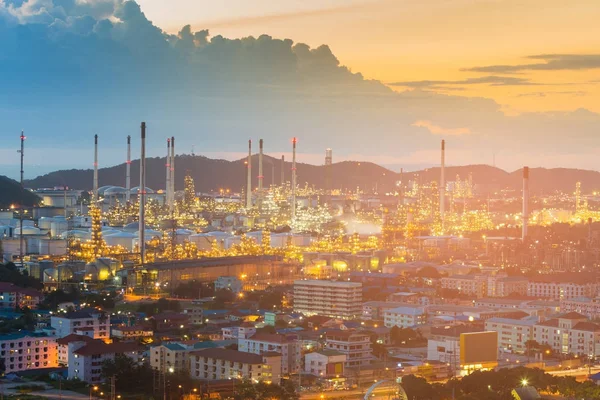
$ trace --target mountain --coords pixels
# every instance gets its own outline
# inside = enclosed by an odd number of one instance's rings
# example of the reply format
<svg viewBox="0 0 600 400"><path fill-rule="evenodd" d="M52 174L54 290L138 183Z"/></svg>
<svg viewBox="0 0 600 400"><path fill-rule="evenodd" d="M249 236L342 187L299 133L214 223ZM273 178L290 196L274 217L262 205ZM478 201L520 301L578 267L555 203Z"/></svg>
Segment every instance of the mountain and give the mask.
<svg viewBox="0 0 600 400"><path fill-rule="evenodd" d="M38 204L41 199L36 195L27 190L21 189L20 184L16 181L4 176L0 176L0 207L5 208L15 205L23 204L27 206L31 206L35 204Z"/></svg>
<svg viewBox="0 0 600 400"><path fill-rule="evenodd" d="M359 188L366 191L376 188L381 192L394 190L398 181L416 180L424 184L433 181L439 181L440 168L436 167L410 172L398 173L370 162L343 161L332 165L329 171L324 165L297 164L297 183L302 186L308 184L323 189L330 181L331 187L347 190L355 190ZM178 155L175 162L177 191L184 188L184 177L188 173L194 178L196 190L205 192L222 188L237 192L246 186L246 159L230 161L200 156ZM568 192L574 191L576 181L581 183L584 194L600 187L600 172L587 170L560 168L553 169L530 168L530 188L533 193L547 193L557 190ZM521 191L522 183L522 170L511 172L487 165L446 166L446 182L454 181L458 177L463 181L468 180L470 175L480 191L486 192L506 188ZM91 190L93 182L93 170L71 170L56 171L25 182L26 187L35 188L43 188L66 185L73 188ZM155 190L165 188L165 158L147 158L147 186ZM125 163L115 166L99 169L99 186L112 185L125 186ZM279 183L281 175L281 160L265 155L263 164L264 185L268 187L272 182ZM139 159L131 163L131 187L139 186ZM257 187L258 165L258 155L252 155L252 173L253 187ZM291 180L291 162L286 161L284 167L286 181Z"/></svg>

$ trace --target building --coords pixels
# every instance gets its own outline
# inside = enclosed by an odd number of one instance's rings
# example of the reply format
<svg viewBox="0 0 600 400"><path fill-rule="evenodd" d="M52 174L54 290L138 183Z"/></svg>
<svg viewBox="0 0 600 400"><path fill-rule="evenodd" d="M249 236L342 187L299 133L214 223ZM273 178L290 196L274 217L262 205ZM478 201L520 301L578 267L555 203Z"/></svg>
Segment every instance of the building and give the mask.
<svg viewBox="0 0 600 400"><path fill-rule="evenodd" d="M178 330L185 329L189 328L190 322L190 315L182 314L174 312L165 312L153 316L149 318L156 332L162 332L174 330Z"/></svg>
<svg viewBox="0 0 600 400"><path fill-rule="evenodd" d="M441 279L441 285L442 289L446 289L455 290L462 294L479 298L485 297L487 294L487 277L480 275L453 275L455 276L445 277Z"/></svg>
<svg viewBox="0 0 600 400"><path fill-rule="evenodd" d="M58 364L61 366L68 366L68 362L69 346L70 343L78 343L85 344L93 342L95 339L89 337L84 335L71 334L56 340L57 345L58 357Z"/></svg>
<svg viewBox="0 0 600 400"><path fill-rule="evenodd" d="M593 298L597 296L600 288L600 284L597 281L595 275L586 273L567 273L565 274L540 274L528 283L528 296L538 298L546 298L558 300L573 299L581 297L589 297Z"/></svg>
<svg viewBox="0 0 600 400"><path fill-rule="evenodd" d="M333 350L323 350L321 351L309 353L305 355L304 372L323 378L338 378L344 375L344 365L346 362L347 358L346 354Z"/></svg>
<svg viewBox="0 0 600 400"><path fill-rule="evenodd" d="M163 373L185 372L186 374L189 370L189 353L194 348L178 343L168 343L157 346L151 347L150 352L150 364L152 368Z"/></svg>
<svg viewBox="0 0 600 400"><path fill-rule="evenodd" d="M219 349L214 348L190 352L190 374L192 378L206 380L245 379L255 382L263 381L269 383L274 382L278 383L279 381L277 377L281 376L280 365L281 367L281 355L274 353L266 353L261 355L249 353L228 349Z"/></svg>
<svg viewBox="0 0 600 400"><path fill-rule="evenodd" d="M591 319L596 319L600 317L600 297L589 298L587 297L579 297L571 299L565 299L561 300L560 304L560 308L563 313L575 312L586 316Z"/></svg>
<svg viewBox="0 0 600 400"><path fill-rule="evenodd" d="M319 280L296 280L294 283L294 311L303 313L307 315L318 315L344 319L352 319L359 318L362 314L362 283Z"/></svg>
<svg viewBox="0 0 600 400"><path fill-rule="evenodd" d="M152 329L138 325L134 326L121 326L113 327L111 331L111 336L118 339L122 341L133 341L138 340L149 339L153 337L154 333Z"/></svg>
<svg viewBox="0 0 600 400"><path fill-rule="evenodd" d="M533 339L534 326L538 320L529 318L523 319L492 318L485 321L485 331L494 331L498 333L498 348L504 351L525 352L527 349L527 342Z"/></svg>
<svg viewBox="0 0 600 400"><path fill-rule="evenodd" d="M301 364L301 344L297 337L289 335L269 334L260 333L248 338L238 338L238 351L256 354L262 354L272 352L278 352L281 356L281 366L280 370L283 375L295 373L299 371Z"/></svg>
<svg viewBox="0 0 600 400"><path fill-rule="evenodd" d="M190 303L184 303L182 312L189 316L189 323L193 325L200 325L204 323L203 311L204 307L203 303L199 303L194 301Z"/></svg>
<svg viewBox="0 0 600 400"><path fill-rule="evenodd" d="M23 308L36 309L38 305L43 299L43 294L36 290L28 288L22 288L7 282L0 282L0 309L8 309L13 310L17 308Z"/></svg>
<svg viewBox="0 0 600 400"><path fill-rule="evenodd" d="M0 358L4 363L5 369L4 374L22 371L56 367L58 366L58 355L56 339L55 337L39 334L23 332L0 335Z"/></svg>
<svg viewBox="0 0 600 400"><path fill-rule="evenodd" d="M460 335L466 333L479 332L483 329L478 326L460 325L455 326L435 327L431 327L430 337L427 344L427 361L437 361L451 365L451 370L456 370L460 365Z"/></svg>
<svg viewBox="0 0 600 400"><path fill-rule="evenodd" d="M221 328L223 340L234 339L236 340L241 339L245 339L249 338L255 334L256 330L255 326L251 323L245 322L238 326L225 327Z"/></svg>
<svg viewBox="0 0 600 400"><path fill-rule="evenodd" d="M398 307L384 311L384 325L389 328L396 326L402 328L416 327L425 324L427 320L427 316L424 308L418 307Z"/></svg>
<svg viewBox="0 0 600 400"><path fill-rule="evenodd" d="M100 340L96 340L87 344L79 342L69 343L68 368L68 380L75 379L92 384L94 384L102 382L102 366L105 361L114 359L116 355L123 355L131 358L137 363L141 362L143 355L143 347L136 343L118 343L106 344Z"/></svg>
<svg viewBox="0 0 600 400"><path fill-rule="evenodd" d="M110 317L106 313L93 309L89 309L51 316L50 324L52 328L56 330L57 337L61 338L74 333L79 329L91 329L93 333L89 336L99 339L108 340L110 335Z"/></svg>
<svg viewBox="0 0 600 400"><path fill-rule="evenodd" d="M539 343L549 345L554 351L564 354L570 354L594 356L600 353L600 326L596 324L589 322L585 316L574 312L572 312L535 324L533 330L533 339Z"/></svg>
<svg viewBox="0 0 600 400"><path fill-rule="evenodd" d="M494 370L498 365L498 344L497 332L489 332L485 331L481 332L461 333L460 338L460 375L467 375L474 371L483 370Z"/></svg>
<svg viewBox="0 0 600 400"><path fill-rule="evenodd" d="M384 320L384 312L391 309L404 306L408 306L409 304L404 302L390 301L385 302L383 301L369 301L362 304L362 320Z"/></svg>
<svg viewBox="0 0 600 400"><path fill-rule="evenodd" d="M370 364L373 358L370 334L366 332L343 330L331 330L326 333L325 349L338 351L346 355L345 367L365 366Z"/></svg>
<svg viewBox="0 0 600 400"><path fill-rule="evenodd" d="M506 276L502 277L492 276L488 278L487 293L487 297L507 297L513 295L523 296L527 295L529 279L523 276Z"/></svg>
<svg viewBox="0 0 600 400"><path fill-rule="evenodd" d="M241 292L243 288L243 284L241 280L234 276L220 276L215 280L214 285L215 290L230 290L234 293L237 294Z"/></svg>

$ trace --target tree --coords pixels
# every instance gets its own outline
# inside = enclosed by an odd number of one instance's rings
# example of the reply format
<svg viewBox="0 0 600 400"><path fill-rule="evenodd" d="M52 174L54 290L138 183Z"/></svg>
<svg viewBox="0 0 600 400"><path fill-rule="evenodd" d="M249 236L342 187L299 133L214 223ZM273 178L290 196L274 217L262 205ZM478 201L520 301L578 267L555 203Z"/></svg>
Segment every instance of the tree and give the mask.
<svg viewBox="0 0 600 400"><path fill-rule="evenodd" d="M151 368L146 364L139 365L131 358L121 354L117 354L113 360L107 360L102 364L101 371L102 376L105 381L109 381L114 376L116 379L115 383L117 392L144 394L149 394L152 390L152 386L147 383L152 382L153 374Z"/></svg>

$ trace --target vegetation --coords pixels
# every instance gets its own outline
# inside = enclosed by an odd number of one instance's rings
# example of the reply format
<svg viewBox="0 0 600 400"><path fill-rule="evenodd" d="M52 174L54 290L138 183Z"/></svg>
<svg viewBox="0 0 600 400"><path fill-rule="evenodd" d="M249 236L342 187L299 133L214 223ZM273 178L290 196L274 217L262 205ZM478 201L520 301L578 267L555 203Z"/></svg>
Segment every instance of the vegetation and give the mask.
<svg viewBox="0 0 600 400"><path fill-rule="evenodd" d="M21 273L13 262L9 262L5 264L0 264L0 282L6 282L11 283L17 286L25 288L32 288L38 290L40 290L44 287L41 281L26 274Z"/></svg>
<svg viewBox="0 0 600 400"><path fill-rule="evenodd" d="M158 301L151 303L140 304L137 311L143 313L144 313L148 316L152 316L158 314L168 311L178 312L181 310L181 306L179 302L175 300L169 300L161 297Z"/></svg>
<svg viewBox="0 0 600 400"><path fill-rule="evenodd" d="M14 205L23 204L26 206L32 206L39 203L41 199L29 190L22 189L18 182L5 176L0 176L0 207L5 208Z"/></svg>
<svg viewBox="0 0 600 400"><path fill-rule="evenodd" d="M409 328L402 328L395 326L390 329L390 338L393 344L393 345L403 347L414 347L424 345L426 345L426 339L422 335L420 331Z"/></svg>
<svg viewBox="0 0 600 400"><path fill-rule="evenodd" d="M296 392L294 382L285 379L282 385L268 384L261 382L255 384L247 380L245 380L240 383L236 383L234 393L228 398L235 400L255 400L270 399L293 400L297 400L301 397Z"/></svg>
<svg viewBox="0 0 600 400"><path fill-rule="evenodd" d="M116 355L114 360L106 360L102 366L102 377L108 383L112 377L116 377L115 384L117 392L125 393L146 394L152 393L152 386L148 383L153 382L153 372L150 366L147 364L138 365L134 360L124 355Z"/></svg>

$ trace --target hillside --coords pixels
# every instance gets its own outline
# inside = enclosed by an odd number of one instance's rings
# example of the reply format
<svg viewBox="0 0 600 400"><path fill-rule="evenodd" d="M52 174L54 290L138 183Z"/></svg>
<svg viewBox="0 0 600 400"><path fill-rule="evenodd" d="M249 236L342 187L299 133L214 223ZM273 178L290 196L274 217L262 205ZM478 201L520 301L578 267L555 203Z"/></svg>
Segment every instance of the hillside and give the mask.
<svg viewBox="0 0 600 400"><path fill-rule="evenodd" d="M13 205L18 205L22 203L27 206L31 206L40 202L40 198L39 197L27 190L22 190L18 182L4 176L0 176L0 208L7 208Z"/></svg>
<svg viewBox="0 0 600 400"><path fill-rule="evenodd" d="M358 188L368 191L377 187L380 192L395 190L397 181L418 180L424 184L433 181L439 181L440 168L436 167L400 174L370 162L358 162L344 161L332 165L330 173L326 172L326 167L301 163L297 165L298 185L308 184L324 189L329 179L333 188L354 190ZM181 155L176 157L176 189L181 190L184 186L184 177L188 171L194 179L197 191L208 191L226 188L238 193L246 184L246 170L245 159L234 161L212 159L202 156ZM600 188L600 172L585 170L561 168L552 169L532 168L530 172L530 186L533 193L547 193L557 190L573 192L576 182L581 182L583 193ZM487 165L469 165L446 167L446 181L454 181L458 175L461 180L467 180L472 173L474 183L479 186L480 191L497 190L503 188L522 190L522 170L511 172ZM75 189L92 189L93 170L59 170L25 182L26 186L32 188L52 187L66 185ZM165 158L148 158L147 186L153 189L163 189L165 185ZM99 169L99 185L125 186L125 164ZM271 185L273 175L275 183L280 183L281 160L264 155L264 186ZM131 175L132 187L137 186L139 181L139 159L132 162ZM258 155L252 157L253 175L253 187L257 186L258 164ZM284 168L286 180L289 181L291 176L291 162L285 162Z"/></svg>

